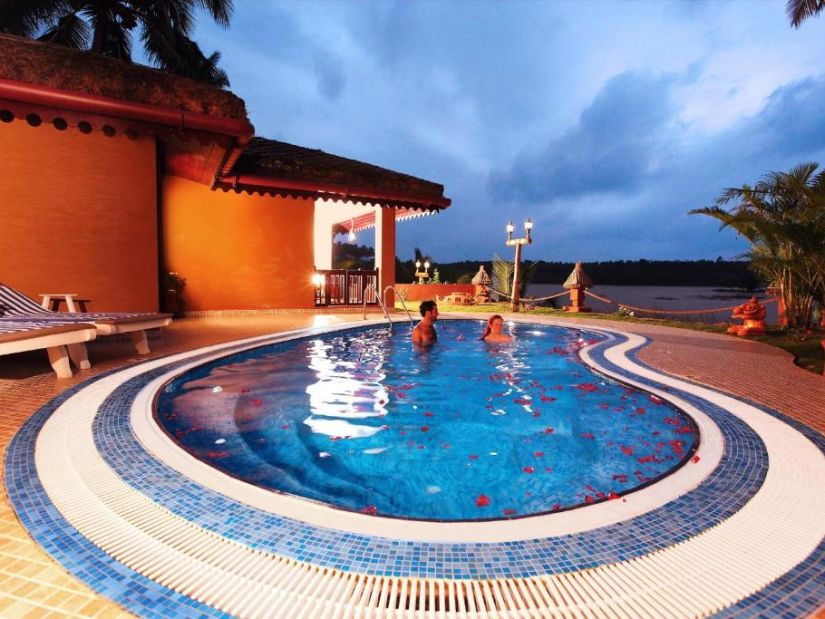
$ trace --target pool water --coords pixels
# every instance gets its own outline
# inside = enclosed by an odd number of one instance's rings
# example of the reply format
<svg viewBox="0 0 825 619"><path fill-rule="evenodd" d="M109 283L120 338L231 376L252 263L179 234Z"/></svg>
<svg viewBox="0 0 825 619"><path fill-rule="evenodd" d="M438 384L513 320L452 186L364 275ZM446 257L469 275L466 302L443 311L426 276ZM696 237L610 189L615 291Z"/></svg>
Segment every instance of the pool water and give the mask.
<svg viewBox="0 0 825 619"><path fill-rule="evenodd" d="M406 518L452 521L510 518L563 510L614 499L666 475L691 457L700 437L691 418L657 397L616 383L589 370L578 358L578 349L606 337L594 332L542 325L508 324L504 329L515 337L513 343L491 345L481 341L483 321L454 320L438 322L439 342L427 351L414 350L409 341L409 328L396 324L393 335L384 327L363 328L286 342L230 356L191 371L171 381L158 396L156 420L184 450L223 472L257 486L364 513Z"/></svg>

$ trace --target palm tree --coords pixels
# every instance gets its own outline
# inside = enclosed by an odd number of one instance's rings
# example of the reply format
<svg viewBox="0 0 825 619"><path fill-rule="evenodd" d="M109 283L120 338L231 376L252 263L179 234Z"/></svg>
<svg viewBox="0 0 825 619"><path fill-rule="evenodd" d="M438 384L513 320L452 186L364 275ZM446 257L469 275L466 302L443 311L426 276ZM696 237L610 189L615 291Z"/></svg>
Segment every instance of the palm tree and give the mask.
<svg viewBox="0 0 825 619"><path fill-rule="evenodd" d="M727 189L716 201L714 206L692 210L690 214L702 214L714 217L722 222L722 227L730 226L751 242L751 250L746 254L751 260L751 266L777 288L786 308L786 316L791 327L804 328L809 324L814 300L825 305L825 171L817 173L818 163L804 163L787 172L771 172L753 186ZM721 208L732 201L737 202L729 211Z"/></svg>
<svg viewBox="0 0 825 619"><path fill-rule="evenodd" d="M216 66L221 56L218 51L206 57L196 43L189 38L194 22L194 11L199 7L207 10L219 25L228 26L233 0L3 0L0 4L0 31L59 44L78 49L87 49L107 56L131 60L133 31L140 25L140 37L149 58L159 68L221 87L229 85L226 74Z"/></svg>
<svg viewBox="0 0 825 619"><path fill-rule="evenodd" d="M788 0L786 6L786 11L793 27L797 29L805 19L815 16L825 9L825 0Z"/></svg>

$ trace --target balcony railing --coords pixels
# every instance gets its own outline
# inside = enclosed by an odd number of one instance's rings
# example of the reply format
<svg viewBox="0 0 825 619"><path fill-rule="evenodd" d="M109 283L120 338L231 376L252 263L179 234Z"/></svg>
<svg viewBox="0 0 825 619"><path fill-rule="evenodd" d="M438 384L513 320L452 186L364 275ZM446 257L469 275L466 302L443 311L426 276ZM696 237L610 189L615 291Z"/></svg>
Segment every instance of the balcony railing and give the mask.
<svg viewBox="0 0 825 619"><path fill-rule="evenodd" d="M318 270L317 274L322 276L321 283L315 287L315 306L328 306L363 305L366 296L366 303L370 305L377 304L378 270L367 271L363 270Z"/></svg>

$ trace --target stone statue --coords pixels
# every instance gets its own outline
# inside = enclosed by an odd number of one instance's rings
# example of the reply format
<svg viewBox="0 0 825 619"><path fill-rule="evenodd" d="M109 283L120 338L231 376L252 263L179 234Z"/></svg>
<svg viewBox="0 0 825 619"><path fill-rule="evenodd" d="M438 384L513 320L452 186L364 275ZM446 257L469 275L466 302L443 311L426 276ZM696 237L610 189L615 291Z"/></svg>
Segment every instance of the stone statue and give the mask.
<svg viewBox="0 0 825 619"><path fill-rule="evenodd" d="M732 313L732 318L744 320L742 325L731 325L726 332L740 336L761 335L765 333L765 324L766 308L760 304L756 297L752 297L749 301L735 308Z"/></svg>

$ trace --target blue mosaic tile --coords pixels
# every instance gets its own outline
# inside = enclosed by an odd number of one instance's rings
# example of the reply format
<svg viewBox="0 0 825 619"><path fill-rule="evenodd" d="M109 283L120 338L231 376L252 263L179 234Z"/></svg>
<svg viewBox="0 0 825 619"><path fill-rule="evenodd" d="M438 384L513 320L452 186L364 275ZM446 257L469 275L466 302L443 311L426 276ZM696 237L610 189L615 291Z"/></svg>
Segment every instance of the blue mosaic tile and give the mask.
<svg viewBox="0 0 825 619"><path fill-rule="evenodd" d="M34 458L34 446L39 430L55 409L78 391L108 374L104 374L64 392L32 416L13 438L7 449L5 464L5 483L8 496L22 524L41 546L70 572L99 593L132 612L144 617L161 619L165 617L226 617L229 616L148 579L120 563L93 545L66 521L49 500L35 471ZM153 611L153 606L162 602L166 604L163 612Z"/></svg>
<svg viewBox="0 0 825 619"><path fill-rule="evenodd" d="M575 571L640 556L684 540L734 514L759 489L767 469L767 454L759 437L738 418L689 394L678 394L703 409L713 408L712 414L725 438L726 450L716 471L695 490L648 514L608 527L574 535L492 544L470 544L410 542L398 559L381 553L380 539L313 526L257 510L195 484L146 453L133 434L125 411L146 383L169 371L169 366L141 375L121 385L104 403L94 423L98 450L124 481L174 513L216 533L252 547L307 562L343 570L380 575L394 574L443 578L495 578ZM600 364L629 377L636 377L612 366L603 356L604 349L625 340L612 336L592 352ZM277 349L295 345L288 342L273 346ZM438 562L431 559L433 553L441 553Z"/></svg>

